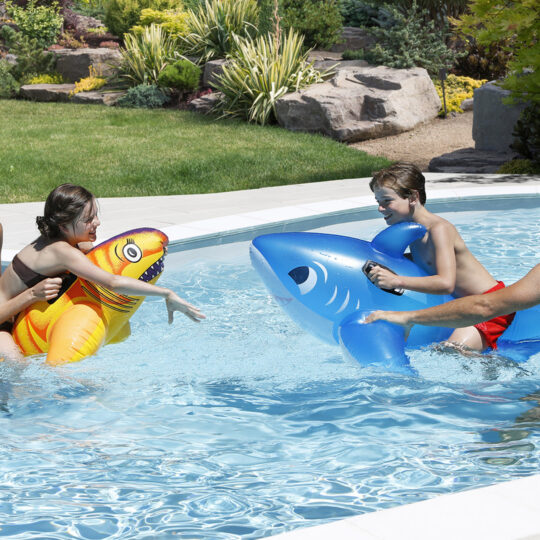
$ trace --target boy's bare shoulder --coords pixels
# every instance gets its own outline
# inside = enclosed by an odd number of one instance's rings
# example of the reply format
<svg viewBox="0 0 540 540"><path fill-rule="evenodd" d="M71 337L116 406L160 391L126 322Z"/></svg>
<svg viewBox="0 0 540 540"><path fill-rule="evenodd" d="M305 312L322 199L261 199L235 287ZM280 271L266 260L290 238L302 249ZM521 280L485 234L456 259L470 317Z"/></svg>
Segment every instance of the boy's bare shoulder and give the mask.
<svg viewBox="0 0 540 540"><path fill-rule="evenodd" d="M433 214L430 217L430 221L427 227L430 233L457 233L457 230L454 225L445 219L437 215Z"/></svg>

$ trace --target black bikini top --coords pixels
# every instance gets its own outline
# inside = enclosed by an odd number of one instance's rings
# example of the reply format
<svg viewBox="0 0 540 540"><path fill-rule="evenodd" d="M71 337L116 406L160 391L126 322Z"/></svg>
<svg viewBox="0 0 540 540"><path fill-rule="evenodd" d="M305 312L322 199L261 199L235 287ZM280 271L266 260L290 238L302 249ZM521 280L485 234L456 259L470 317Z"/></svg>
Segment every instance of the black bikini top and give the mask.
<svg viewBox="0 0 540 540"><path fill-rule="evenodd" d="M32 287L41 281L49 277L38 273L29 268L28 266L19 259L18 255L15 255L12 261L12 267L14 271L27 287L30 288Z"/></svg>

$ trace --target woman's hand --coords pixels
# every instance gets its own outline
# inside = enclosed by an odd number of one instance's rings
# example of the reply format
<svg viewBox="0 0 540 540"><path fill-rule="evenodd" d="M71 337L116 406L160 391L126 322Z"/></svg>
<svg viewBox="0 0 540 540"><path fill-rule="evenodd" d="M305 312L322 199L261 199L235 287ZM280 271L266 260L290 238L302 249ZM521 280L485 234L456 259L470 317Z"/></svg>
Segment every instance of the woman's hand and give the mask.
<svg viewBox="0 0 540 540"><path fill-rule="evenodd" d="M399 278L396 274L378 265L374 265L370 272L369 271L368 277L376 286L382 289L397 289L402 288Z"/></svg>
<svg viewBox="0 0 540 540"><path fill-rule="evenodd" d="M61 287L62 283L62 279L58 277L53 278L47 278L43 280L34 286L30 290L31 294L35 301L46 300L46 301L51 300L57 297Z"/></svg>
<svg viewBox="0 0 540 540"><path fill-rule="evenodd" d="M171 291L166 298L166 305L168 312L168 321L170 325L173 321L174 315L174 311L179 311L195 322L200 322L200 320L206 318L204 314L197 308L187 302Z"/></svg>

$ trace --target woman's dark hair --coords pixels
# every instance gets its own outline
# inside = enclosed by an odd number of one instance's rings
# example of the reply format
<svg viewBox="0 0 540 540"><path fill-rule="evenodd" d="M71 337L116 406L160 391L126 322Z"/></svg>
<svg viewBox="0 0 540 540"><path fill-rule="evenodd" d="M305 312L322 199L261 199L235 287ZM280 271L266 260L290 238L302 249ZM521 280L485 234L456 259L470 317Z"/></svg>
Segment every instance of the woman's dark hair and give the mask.
<svg viewBox="0 0 540 540"><path fill-rule="evenodd" d="M375 187L387 187L394 190L402 198L408 198L413 195L414 191L418 192L420 202L423 206L426 202L425 183L425 178L419 168L413 164L407 163L396 163L389 167L375 172L369 186L373 192Z"/></svg>
<svg viewBox="0 0 540 540"><path fill-rule="evenodd" d="M87 190L81 186L70 184L62 184L53 190L48 196L45 203L44 215L36 217L36 223L41 234L48 239L62 237L63 233L59 228L74 222L81 214L88 203L94 200L94 196Z"/></svg>

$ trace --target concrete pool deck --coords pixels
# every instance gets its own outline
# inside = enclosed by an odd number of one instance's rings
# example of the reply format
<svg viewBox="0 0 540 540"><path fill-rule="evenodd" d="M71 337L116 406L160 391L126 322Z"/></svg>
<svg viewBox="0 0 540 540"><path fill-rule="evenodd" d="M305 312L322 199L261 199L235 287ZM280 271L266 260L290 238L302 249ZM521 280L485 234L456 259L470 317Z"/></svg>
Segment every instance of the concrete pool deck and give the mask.
<svg viewBox="0 0 540 540"><path fill-rule="evenodd" d="M131 228L156 227L169 234L172 250L216 244L247 238L266 228L305 226L307 222L325 216L329 219L344 213L354 213L361 209L376 211L375 203L366 178L334 181L214 194L104 199L99 200L101 225L98 234L98 242ZM443 540L447 539L540 540L540 474L497 484L493 486L440 496L425 501L371 513L309 528L298 529L278 536L281 540L319 540L331 538L342 540ZM537 200L540 207L540 177L425 173L427 184L428 208L430 200L447 200L458 205L460 200L479 197L485 199L488 210L490 197L518 196ZM38 235L34 217L43 213L43 202L34 203L0 204L0 219L4 228L4 243L1 262L7 263L23 247Z"/></svg>

